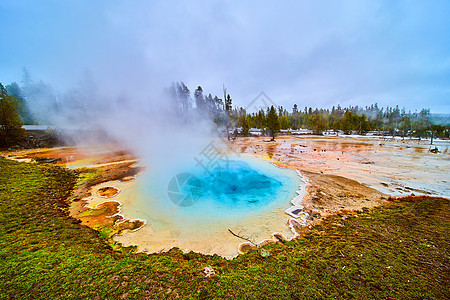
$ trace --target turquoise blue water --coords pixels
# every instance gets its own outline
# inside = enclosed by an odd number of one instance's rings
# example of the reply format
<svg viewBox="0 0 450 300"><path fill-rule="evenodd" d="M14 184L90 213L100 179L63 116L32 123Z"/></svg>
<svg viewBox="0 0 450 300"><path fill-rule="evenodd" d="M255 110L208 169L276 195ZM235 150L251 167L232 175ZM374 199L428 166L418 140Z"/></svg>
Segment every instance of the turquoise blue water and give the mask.
<svg viewBox="0 0 450 300"><path fill-rule="evenodd" d="M173 174L150 174L146 177L141 185L143 197L139 197L140 217L146 219L156 227L167 225L173 223L183 226L198 224L206 225L212 222L233 221L260 214L276 209L282 212L290 206L290 202L295 196L301 182L295 171L278 167L266 160L244 155L237 157L230 157L226 164L221 164L219 168L212 168L206 169L194 164L192 168Z"/></svg>
<svg viewBox="0 0 450 300"><path fill-rule="evenodd" d="M218 208L233 211L244 211L248 210L261 209L270 204L278 195L282 196L284 188L288 188L289 184L290 178L280 174L276 174L272 171L269 175L269 170L265 170L242 160L229 160L225 165L219 168L215 168L202 173L196 170L186 183L181 189L184 194L192 193L193 205L201 205L209 203Z"/></svg>

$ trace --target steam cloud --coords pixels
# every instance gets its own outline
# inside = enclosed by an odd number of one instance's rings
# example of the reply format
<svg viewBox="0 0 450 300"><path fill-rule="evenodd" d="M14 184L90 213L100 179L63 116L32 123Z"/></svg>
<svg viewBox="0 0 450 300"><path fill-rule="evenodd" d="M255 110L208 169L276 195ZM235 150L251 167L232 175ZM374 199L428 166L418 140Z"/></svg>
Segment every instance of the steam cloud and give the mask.
<svg viewBox="0 0 450 300"><path fill-rule="evenodd" d="M136 155L144 166L149 167L149 171L158 174L161 184L167 184L171 177L181 172L186 171L193 167L194 159L211 141L215 141L217 147L221 147L217 137L217 127L212 119L212 115L205 111L195 110L181 111L180 103L168 92L168 88L156 87L147 90L156 91L145 96L140 95L141 93L116 96L106 96L99 93L93 78L87 73L77 87L57 96L51 86L41 82L36 84L30 83L25 84L24 91L34 117L43 124L51 124L80 146L106 145L114 143Z"/></svg>

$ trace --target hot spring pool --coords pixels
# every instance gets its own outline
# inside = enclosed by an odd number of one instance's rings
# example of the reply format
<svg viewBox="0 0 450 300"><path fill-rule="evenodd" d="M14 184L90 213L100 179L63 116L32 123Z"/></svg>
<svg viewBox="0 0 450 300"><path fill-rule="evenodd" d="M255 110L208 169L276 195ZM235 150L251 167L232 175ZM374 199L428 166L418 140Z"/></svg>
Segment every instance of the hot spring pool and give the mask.
<svg viewBox="0 0 450 300"><path fill-rule="evenodd" d="M198 166L175 174L166 174L167 176L152 174L150 170L137 181L134 200L129 204L123 204L122 213L128 218L146 219L147 223L142 229L116 238L120 243L138 245L140 250L151 252L169 249L176 246L184 250L191 250L209 254L217 254L227 257L237 256L237 246L244 241L231 235L227 229L258 242L270 238L273 232L282 232L287 236L292 235L285 222L290 218L283 212L291 206L290 202L297 194L301 180L294 170L280 168L265 160L246 155L241 155L237 157L230 157L226 163L217 168L204 169Z"/></svg>

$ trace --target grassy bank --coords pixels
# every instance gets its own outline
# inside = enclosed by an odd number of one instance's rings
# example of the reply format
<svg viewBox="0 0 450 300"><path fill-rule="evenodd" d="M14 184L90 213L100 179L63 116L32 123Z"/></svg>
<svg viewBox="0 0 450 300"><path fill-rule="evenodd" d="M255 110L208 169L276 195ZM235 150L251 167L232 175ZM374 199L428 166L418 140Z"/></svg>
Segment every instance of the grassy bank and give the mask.
<svg viewBox="0 0 450 300"><path fill-rule="evenodd" d="M265 247L272 255L263 258L258 250L229 261L220 258L191 253L185 254L177 250L157 255L136 254L114 251L101 239L96 231L81 225L68 216L66 200L76 180L76 175L65 169L14 162L0 159L0 298L40 299L63 298L160 298L176 296L198 298L265 298L359 298L363 299L398 298L450 298L449 265L450 237L449 218L449 200L435 198L413 198L408 201L392 201L389 206L368 210L347 218L339 216L328 219L321 225L313 228L307 237L299 240ZM202 269L211 265L217 274L209 278L202 276Z"/></svg>

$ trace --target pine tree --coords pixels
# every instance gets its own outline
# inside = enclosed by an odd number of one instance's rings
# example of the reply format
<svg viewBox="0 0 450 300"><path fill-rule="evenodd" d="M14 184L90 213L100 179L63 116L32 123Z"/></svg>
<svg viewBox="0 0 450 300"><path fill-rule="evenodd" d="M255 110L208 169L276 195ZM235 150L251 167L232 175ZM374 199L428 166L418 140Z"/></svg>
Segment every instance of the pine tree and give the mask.
<svg viewBox="0 0 450 300"><path fill-rule="evenodd" d="M226 123L226 127L227 137L229 141L230 139L229 129L231 125L230 123L232 106L232 100L229 94L227 95L225 86L223 86L224 95L224 99L225 103L224 102L225 107Z"/></svg>
<svg viewBox="0 0 450 300"><path fill-rule="evenodd" d="M198 111L203 112L205 109L205 99L203 95L203 90L200 85L198 87L194 92L194 97L196 104L196 105Z"/></svg>
<svg viewBox="0 0 450 300"><path fill-rule="evenodd" d="M249 122L246 114L244 111L244 113L241 117L241 126L242 130L241 131L241 135L246 136L250 135L249 134Z"/></svg>
<svg viewBox="0 0 450 300"><path fill-rule="evenodd" d="M18 100L14 97L9 95L5 87L0 83L0 147L6 147L17 144L24 136L25 133L19 118L18 111L17 113L18 105Z"/></svg>
<svg viewBox="0 0 450 300"><path fill-rule="evenodd" d="M291 122L293 129L298 129L298 116L299 114L297 104L294 104L292 114L292 122Z"/></svg>
<svg viewBox="0 0 450 300"><path fill-rule="evenodd" d="M232 108L232 100L229 94L228 94L225 101L225 110L228 112L230 112Z"/></svg>
<svg viewBox="0 0 450 300"><path fill-rule="evenodd" d="M186 85L182 82L181 83L177 83L177 93L178 101L180 101L180 105L182 109L183 112L187 112L191 109L192 105L191 104L190 91Z"/></svg>
<svg viewBox="0 0 450 300"><path fill-rule="evenodd" d="M269 131L272 137L272 140L275 140L275 137L278 132L279 132L280 128L280 124L277 113L273 105L271 107L267 116L267 128Z"/></svg>
<svg viewBox="0 0 450 300"><path fill-rule="evenodd" d="M34 124L36 123L33 119L28 103L25 98L23 89L15 82L13 82L5 87L9 95L15 97L18 101L18 109L17 109L20 119L21 122L25 124Z"/></svg>

